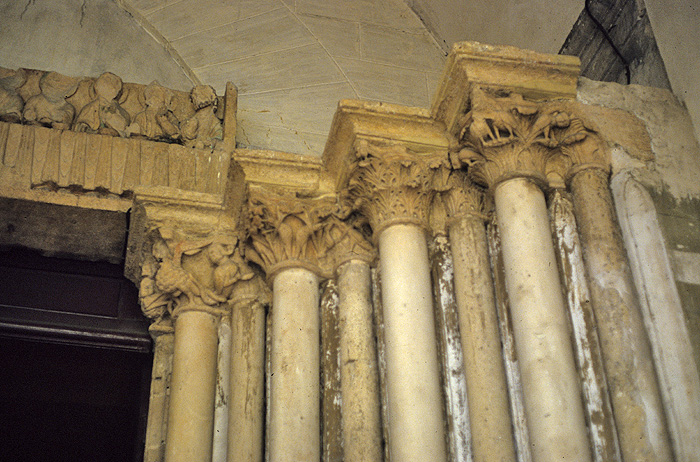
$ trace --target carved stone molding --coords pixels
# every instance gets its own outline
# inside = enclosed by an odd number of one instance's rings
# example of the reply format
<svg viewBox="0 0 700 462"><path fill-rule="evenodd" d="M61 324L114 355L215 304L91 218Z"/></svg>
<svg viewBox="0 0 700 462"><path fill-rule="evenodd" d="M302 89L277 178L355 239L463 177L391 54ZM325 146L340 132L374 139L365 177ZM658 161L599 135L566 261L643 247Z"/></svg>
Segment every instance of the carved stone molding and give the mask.
<svg viewBox="0 0 700 462"><path fill-rule="evenodd" d="M376 237L385 227L399 223L413 223L427 228L429 207L436 190L445 184L443 177L449 164L446 152L437 151L428 155L414 153L404 145L373 142L366 140L359 140L356 145L357 162L351 175L348 186L348 193L354 208L360 210L368 219Z"/></svg>
<svg viewBox="0 0 700 462"><path fill-rule="evenodd" d="M340 215L340 209L336 196L330 196L315 198L299 198L259 188L251 188L248 205L250 244L246 250L246 257L261 266L270 281L279 270L291 267L301 267L309 270L322 277L329 277L332 272L332 262L331 251L337 243L334 238L338 233L331 230L333 223L329 218Z"/></svg>
<svg viewBox="0 0 700 462"><path fill-rule="evenodd" d="M229 235L217 235L201 240L189 240L172 229L160 228L152 233L150 246L151 250L150 258L145 258L142 267L142 278L139 286L142 309L147 317L158 320L169 317L175 317L184 310L196 310L209 312L213 314L224 314L224 306L231 300L236 282L251 280L255 274L245 263L237 245L237 238Z"/></svg>

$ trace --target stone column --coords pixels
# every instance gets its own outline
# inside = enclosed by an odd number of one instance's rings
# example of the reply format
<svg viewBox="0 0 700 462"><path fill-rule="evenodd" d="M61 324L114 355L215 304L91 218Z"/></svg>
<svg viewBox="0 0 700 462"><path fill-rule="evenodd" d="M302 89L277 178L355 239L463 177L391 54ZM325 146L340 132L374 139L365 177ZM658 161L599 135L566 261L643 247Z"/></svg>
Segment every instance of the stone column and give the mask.
<svg viewBox="0 0 700 462"><path fill-rule="evenodd" d="M387 378L389 441L391 462L414 461L445 461L447 456L444 429L443 407L432 296L430 268L425 231L427 209L432 196L430 189L434 168L439 168L446 159L446 153L433 153L425 158L410 152L403 146L366 145L367 151L357 153L360 160L350 180L350 192L369 219L378 242L382 280L382 298Z"/></svg>
<svg viewBox="0 0 700 462"><path fill-rule="evenodd" d="M566 288L566 295L572 327L575 348L582 385L582 389L594 462L612 462L622 460L612 408L608 392L609 388L606 379L595 317L590 301L590 297L580 240L573 211L573 205L568 194L558 189L549 194L549 205L552 229L562 275Z"/></svg>
<svg viewBox="0 0 700 462"><path fill-rule="evenodd" d="M175 320L175 334L170 404L165 458L166 462L209 462L212 457L212 446L217 354L217 316L208 310L205 305L190 305L181 309Z"/></svg>
<svg viewBox="0 0 700 462"><path fill-rule="evenodd" d="M141 285L141 300L144 311L174 318L174 332L173 359L165 457L166 462L191 461L211 462L214 422L214 407L217 367L218 328L219 320L234 284L239 281L253 276L242 271L240 256L235 253L237 241L235 237L223 235L200 239L187 239L171 229L160 228L152 236L152 258L143 267L152 267L154 271L147 271Z"/></svg>
<svg viewBox="0 0 700 462"><path fill-rule="evenodd" d="M231 324L232 332L231 355L231 374L230 378L231 388L229 405L228 448L228 462L262 462L264 454L264 395L265 341L265 305L269 303L269 290L261 278L257 277L247 281L243 281L235 286L231 304Z"/></svg>
<svg viewBox="0 0 700 462"><path fill-rule="evenodd" d="M270 460L281 461L320 460L320 396L319 293L318 289L319 279L315 273L304 268L288 268L275 275L273 281L271 371L271 419L269 431Z"/></svg>
<svg viewBox="0 0 700 462"><path fill-rule="evenodd" d="M466 378L473 457L474 462L497 460L502 461L515 461L515 454L506 380L498 321L484 219L481 193L466 177L463 172L453 171L450 180L450 189L443 195L448 215L448 231L454 266L454 282Z"/></svg>
<svg viewBox="0 0 700 462"><path fill-rule="evenodd" d="M378 461L382 460L382 445L376 341L374 335L372 305L370 297L370 269L367 261L352 259L342 264L338 269L339 315L340 319L341 377L343 442L344 454L346 462Z"/></svg>
<svg viewBox="0 0 700 462"><path fill-rule="evenodd" d="M492 92L476 87L471 95L470 125L465 128L467 145L474 148L472 163L474 177L489 186L494 197L496 214L500 230L506 285L510 302L518 361L521 372L528 428L534 461L571 460L589 461L591 457L584 416L579 383L571 342L568 322L551 234L548 213L543 192L548 161L553 154L551 131L559 122L558 113L547 106L526 101L520 95Z"/></svg>
<svg viewBox="0 0 700 462"><path fill-rule="evenodd" d="M217 363L213 440L212 451L212 462L226 462L227 460L229 418L230 386L231 350L232 339L231 326L231 316L227 313L221 317L218 328L218 340Z"/></svg>
<svg viewBox="0 0 700 462"><path fill-rule="evenodd" d="M574 118L562 135L561 152L573 163L569 175L569 185L573 196L574 210L581 239L585 264L588 273L591 298L596 317L604 362L623 459L636 461L673 460L661 397L654 368L652 352L613 204L609 184L609 166L608 153L603 141L585 126L582 120Z"/></svg>
<svg viewBox="0 0 700 462"><path fill-rule="evenodd" d="M337 297L340 362L341 418L343 459L347 462L382 461L382 435L380 409L379 375L373 316L373 307L371 296L370 264L376 257L376 252L362 234L349 223L334 220L334 230L337 237L336 251Z"/></svg>
<svg viewBox="0 0 700 462"><path fill-rule="evenodd" d="M258 189L251 191L249 202L252 246L246 254L249 258L262 266L272 284L271 368L270 377L270 419L268 431L269 458L276 462L320 461L320 344L319 283L322 272L319 257L328 254L327 235L323 233L323 221L337 209L334 201L296 199L292 196L284 196Z"/></svg>
<svg viewBox="0 0 700 462"><path fill-rule="evenodd" d="M158 462L163 461L165 445L165 437L167 426L167 415L169 399L169 389L172 367L173 341L173 329L169 322L154 322L149 328L154 344L154 353L151 380L151 387L144 457L144 462Z"/></svg>

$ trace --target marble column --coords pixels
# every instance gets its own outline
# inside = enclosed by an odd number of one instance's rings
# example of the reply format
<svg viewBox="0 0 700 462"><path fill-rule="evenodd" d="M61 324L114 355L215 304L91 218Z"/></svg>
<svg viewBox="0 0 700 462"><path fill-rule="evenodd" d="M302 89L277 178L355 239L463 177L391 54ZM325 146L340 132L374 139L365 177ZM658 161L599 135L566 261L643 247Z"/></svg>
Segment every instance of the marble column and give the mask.
<svg viewBox="0 0 700 462"><path fill-rule="evenodd" d="M471 172L474 179L488 186L494 198L496 215L500 232L505 280L511 311L517 356L522 379L523 394L532 454L535 461L575 460L590 461L591 456L578 376L575 364L570 331L550 228L549 218L542 186L546 184L549 160L556 154L552 137L553 130L566 122L559 109L546 104L527 101L519 95L476 88L471 93L472 110L467 118L469 125L464 129L466 150L462 155L472 156Z"/></svg>
<svg viewBox="0 0 700 462"><path fill-rule="evenodd" d="M591 299L597 323L602 352L623 459L640 461L673 460L665 417L648 335L643 322L642 314L613 204L609 183L609 155L604 142L579 119L575 118L565 132L565 138L576 141L561 143L562 154L570 159L573 165L567 173L589 281Z"/></svg>
<svg viewBox="0 0 700 462"><path fill-rule="evenodd" d="M392 462L415 461L445 461L447 456L444 423L444 414L433 307L430 267L425 230L427 223L426 214L432 195L431 191L433 168L439 168L446 158L437 153L424 157L412 154L406 147L371 145L358 155L362 158L350 181L350 192L369 219L378 243L381 277L386 367L386 384L388 399L389 452Z"/></svg>
<svg viewBox="0 0 700 462"><path fill-rule="evenodd" d="M229 406L228 447L228 462L262 462L264 455L264 396L265 342L265 304L269 302L269 290L261 279L257 277L248 281L240 282L234 289L231 305L231 325L232 331L230 380L231 386Z"/></svg>
<svg viewBox="0 0 700 462"><path fill-rule="evenodd" d="M451 174L449 190L443 194L448 216L448 229L450 245L453 257L455 294L459 316L459 327L465 367L473 457L474 462L499 461L515 461L515 452L500 334L487 242L481 193L476 186L471 184L462 172L455 171Z"/></svg>

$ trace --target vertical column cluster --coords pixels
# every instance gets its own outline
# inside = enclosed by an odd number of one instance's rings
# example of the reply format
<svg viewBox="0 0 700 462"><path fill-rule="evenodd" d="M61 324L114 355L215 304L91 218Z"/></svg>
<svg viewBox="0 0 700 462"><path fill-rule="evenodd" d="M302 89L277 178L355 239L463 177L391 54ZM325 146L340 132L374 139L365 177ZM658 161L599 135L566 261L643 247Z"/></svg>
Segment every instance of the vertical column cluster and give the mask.
<svg viewBox="0 0 700 462"><path fill-rule="evenodd" d="M474 86L470 93L469 107L462 120L460 158L475 181L487 187L494 200L496 219L500 233L503 268L522 384L527 425L534 460L613 460L621 456L625 460L673 460L650 348L613 207L609 186L609 162L607 150L590 123L579 115L575 103L562 101L532 102L512 91ZM577 229L568 230L580 235L585 271L578 267L578 282L590 287L591 319L587 320L584 335L593 335L582 346L593 350L578 356L595 358L599 344L606 377L600 377L602 371L582 362L577 364L572 350L570 314L562 296L561 270L572 269L572 261L558 261L553 246L545 194L553 184L562 184L564 179L571 192ZM596 399L601 402L587 403L585 413L581 401L582 386L586 400ZM586 425L590 426L595 454L591 454ZM614 418L605 410L609 391ZM565 274L566 283L571 288L572 274ZM593 384L599 391L590 393Z"/></svg>

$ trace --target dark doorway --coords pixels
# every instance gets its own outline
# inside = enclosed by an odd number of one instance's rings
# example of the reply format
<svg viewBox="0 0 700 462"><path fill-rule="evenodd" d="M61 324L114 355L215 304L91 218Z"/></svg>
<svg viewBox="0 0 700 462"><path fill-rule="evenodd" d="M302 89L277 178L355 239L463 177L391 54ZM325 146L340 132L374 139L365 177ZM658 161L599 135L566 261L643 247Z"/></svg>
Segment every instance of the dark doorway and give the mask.
<svg viewBox="0 0 700 462"><path fill-rule="evenodd" d="M30 461L142 461L152 360L146 320L140 314L135 286L123 277L120 265L44 257L27 250L0 251L0 435L1 459L15 462Z"/></svg>

